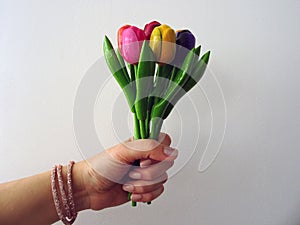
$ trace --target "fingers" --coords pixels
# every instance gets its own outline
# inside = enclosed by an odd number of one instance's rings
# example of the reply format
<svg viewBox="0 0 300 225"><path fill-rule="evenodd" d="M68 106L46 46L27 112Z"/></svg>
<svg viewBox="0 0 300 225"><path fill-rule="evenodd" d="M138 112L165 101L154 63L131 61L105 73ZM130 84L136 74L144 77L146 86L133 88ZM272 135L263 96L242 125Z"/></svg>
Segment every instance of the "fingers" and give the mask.
<svg viewBox="0 0 300 225"><path fill-rule="evenodd" d="M141 202L147 202L151 201L156 198L162 193L164 189L163 185L167 180L167 175L166 171L171 167L172 167L174 163L174 159L172 160L166 160L161 162L157 162L143 167L137 167L131 170L128 175L132 180L127 181L123 186L123 190L132 193L131 198L132 201ZM143 161L147 163L147 160ZM152 163L151 161L148 163Z"/></svg>
<svg viewBox="0 0 300 225"><path fill-rule="evenodd" d="M166 172L164 174L157 178L157 179L149 181L143 180L132 180L123 185L123 190L127 191L128 192L140 194L151 192L157 189L161 186L166 182L168 177Z"/></svg>
<svg viewBox="0 0 300 225"><path fill-rule="evenodd" d="M170 146L171 142L171 139L169 135L165 133L160 133L159 137L159 141L157 141L163 145L168 146ZM151 159L144 159L140 160L140 165L141 167L145 167L150 165L154 163ZM133 141L133 138L131 138L131 141Z"/></svg>
<svg viewBox="0 0 300 225"><path fill-rule="evenodd" d="M133 170L129 172L129 177L133 179L138 179L152 181L150 180L154 180L164 174L167 170L173 166L174 162L174 160L167 160L160 162L156 163L144 168L137 167L133 169Z"/></svg>
<svg viewBox="0 0 300 225"><path fill-rule="evenodd" d="M159 141L158 142L165 146L170 146L171 142L171 139L169 135L165 133L160 133L159 137ZM141 167L145 167L150 165L154 163L153 162L151 159L143 159L141 160L140 161L140 165ZM133 138L128 139L131 141L133 141Z"/></svg>
<svg viewBox="0 0 300 225"><path fill-rule="evenodd" d="M153 163L151 159L142 159L144 160L140 160L140 167L143 168L149 166Z"/></svg>
<svg viewBox="0 0 300 225"><path fill-rule="evenodd" d="M141 139L130 142L125 142L116 146L112 148L108 149L108 153L114 158L119 161L126 164L132 164L135 160L139 160L148 159L159 161L167 160L169 158L176 158L178 151L168 146L161 144L155 140L147 139ZM165 136L164 139L164 143L169 144L171 140Z"/></svg>
<svg viewBox="0 0 300 225"><path fill-rule="evenodd" d="M165 187L161 186L159 188L151 192L140 194L133 193L131 196L131 200L137 202L150 202L152 201L160 195L161 195L164 189L164 188Z"/></svg>
<svg viewBox="0 0 300 225"><path fill-rule="evenodd" d="M149 154L147 158L158 161L173 160L175 160L176 159L178 154L178 150L175 149L171 147L167 146L159 146L161 147L156 149L156 150L149 152Z"/></svg>
<svg viewBox="0 0 300 225"><path fill-rule="evenodd" d="M150 182L148 181L141 181L143 180L137 181L132 181L123 185L123 190L132 193L131 198L132 201L141 202L149 202L153 200L159 196L163 192L164 188L163 184L166 182L167 178L167 174L165 174L158 178L155 182L154 180Z"/></svg>

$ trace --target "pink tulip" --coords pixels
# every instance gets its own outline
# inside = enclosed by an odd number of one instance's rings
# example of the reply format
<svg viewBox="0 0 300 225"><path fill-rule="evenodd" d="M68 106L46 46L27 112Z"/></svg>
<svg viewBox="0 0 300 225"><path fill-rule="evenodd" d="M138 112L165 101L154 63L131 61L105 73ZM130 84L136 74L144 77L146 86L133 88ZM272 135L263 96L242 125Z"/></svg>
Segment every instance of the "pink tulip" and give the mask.
<svg viewBox="0 0 300 225"><path fill-rule="evenodd" d="M137 64L139 60L140 53L143 42L146 38L143 30L140 29L134 26L124 25L126 26L121 27L118 32L118 46L121 54L125 61L126 61L131 64Z"/></svg>
<svg viewBox="0 0 300 225"><path fill-rule="evenodd" d="M118 39L118 45L119 49L121 49L122 41L122 32L126 29L132 26L129 25L125 25L121 27L118 31L117 37Z"/></svg>
<svg viewBox="0 0 300 225"><path fill-rule="evenodd" d="M145 37L146 35L146 40L150 40L150 37L152 32L154 28L161 25L160 23L156 21L153 21L145 25L144 29Z"/></svg>

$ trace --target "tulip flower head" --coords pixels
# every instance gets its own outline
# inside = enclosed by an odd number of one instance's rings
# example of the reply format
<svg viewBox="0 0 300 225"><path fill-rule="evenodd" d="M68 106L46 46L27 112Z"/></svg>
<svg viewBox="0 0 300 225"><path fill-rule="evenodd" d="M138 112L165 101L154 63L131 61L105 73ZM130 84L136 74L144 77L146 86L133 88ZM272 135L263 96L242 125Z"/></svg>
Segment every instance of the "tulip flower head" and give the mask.
<svg viewBox="0 0 300 225"><path fill-rule="evenodd" d="M150 40L150 37L152 32L154 28L161 25L160 23L156 21L153 21L145 25L144 29L145 37L146 35L146 40Z"/></svg>
<svg viewBox="0 0 300 225"><path fill-rule="evenodd" d="M121 28L119 28L117 36L118 45L119 49L121 49L122 41L122 32L126 29L130 27L130 25L126 25L122 26Z"/></svg>
<svg viewBox="0 0 300 225"><path fill-rule="evenodd" d="M194 35L188 30L179 30L177 31L176 32L176 44L186 48L189 50L190 50L195 47L195 40L196 42Z"/></svg>
<svg viewBox="0 0 300 225"><path fill-rule="evenodd" d="M156 61L159 63L164 64L169 63L174 59L176 51L176 35L174 30L167 25L161 25L156 27L155 27L152 32L150 38L150 46L155 56Z"/></svg>
<svg viewBox="0 0 300 225"><path fill-rule="evenodd" d="M175 58L173 62L174 66L179 67L180 67L185 58L189 51L195 47L195 44L196 40L194 36L190 31L185 29L186 30L180 30L176 31L176 46L177 46L176 50L176 54Z"/></svg>
<svg viewBox="0 0 300 225"><path fill-rule="evenodd" d="M118 44L119 50L122 56L128 63L133 64L137 64L139 60L140 52L142 47L143 41L144 41L146 37L145 36L144 31L134 26L124 25L126 26L121 27L118 32Z"/></svg>

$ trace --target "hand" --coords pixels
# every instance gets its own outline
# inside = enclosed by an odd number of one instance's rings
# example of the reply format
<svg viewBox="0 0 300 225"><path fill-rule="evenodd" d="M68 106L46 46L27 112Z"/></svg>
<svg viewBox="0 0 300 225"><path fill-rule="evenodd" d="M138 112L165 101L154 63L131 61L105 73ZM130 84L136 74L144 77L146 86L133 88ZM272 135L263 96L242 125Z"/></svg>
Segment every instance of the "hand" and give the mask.
<svg viewBox="0 0 300 225"><path fill-rule="evenodd" d="M92 209L97 210L122 204L128 201L128 192L132 192L131 200L139 202L148 202L153 200L159 196L164 190L163 184L167 181L167 171L174 163L175 158L177 157L178 151L170 147L171 141L170 137L166 134L161 134L158 142L150 139L130 140L115 146L98 154L92 158L87 160L84 169L81 169L82 173L81 185L87 193L87 197L85 201L86 207ZM140 160L140 166L132 166L136 160Z"/></svg>

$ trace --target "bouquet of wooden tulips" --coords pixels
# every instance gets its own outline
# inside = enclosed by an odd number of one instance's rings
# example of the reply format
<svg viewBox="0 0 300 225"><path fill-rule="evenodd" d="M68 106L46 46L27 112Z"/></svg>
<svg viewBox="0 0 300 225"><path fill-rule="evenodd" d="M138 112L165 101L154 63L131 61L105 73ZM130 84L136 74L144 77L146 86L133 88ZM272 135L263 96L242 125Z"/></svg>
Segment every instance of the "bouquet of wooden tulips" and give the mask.
<svg viewBox="0 0 300 225"><path fill-rule="evenodd" d="M200 57L201 46L195 47L195 36L188 30L180 30L176 32L169 26L155 21L145 25L143 30L131 25L125 25L118 30L118 49L114 49L109 39L105 36L103 49L105 58L108 66L111 72L124 92L130 108L134 116L134 139L144 139L149 138L157 140L164 120L168 117L174 106L182 96L194 87L203 75L209 60L210 50Z"/></svg>

